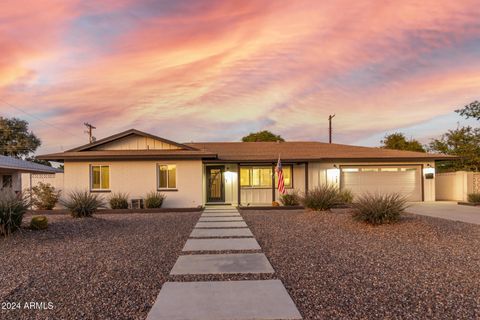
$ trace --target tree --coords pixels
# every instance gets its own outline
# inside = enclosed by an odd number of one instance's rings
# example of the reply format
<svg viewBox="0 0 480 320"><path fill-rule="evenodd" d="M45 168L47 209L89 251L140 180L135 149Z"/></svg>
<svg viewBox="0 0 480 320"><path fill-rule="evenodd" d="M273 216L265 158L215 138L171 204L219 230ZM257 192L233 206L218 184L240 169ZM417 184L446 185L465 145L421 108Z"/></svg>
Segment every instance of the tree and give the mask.
<svg viewBox="0 0 480 320"><path fill-rule="evenodd" d="M26 121L15 118L6 118L0 117L0 155L10 156L18 158L26 157L37 149L41 143L40 139L28 130L28 122Z"/></svg>
<svg viewBox="0 0 480 320"><path fill-rule="evenodd" d="M468 126L466 127L461 127L454 130L450 130L438 139L433 139L430 145L430 150L436 152L449 155L454 155L460 158L459 160L447 161L440 163L438 167L441 171L455 171L459 170L474 171L480 171L480 128L473 128Z"/></svg>
<svg viewBox="0 0 480 320"><path fill-rule="evenodd" d="M480 120L480 103L479 101L474 101L460 109L454 111L458 113L462 116L466 117L467 119L470 118L475 118L476 120Z"/></svg>
<svg viewBox="0 0 480 320"><path fill-rule="evenodd" d="M279 141L283 142L285 141L280 135L276 135L271 132L267 130L262 130L264 131L255 132L243 137L242 140L244 142L267 142L271 141L272 142Z"/></svg>
<svg viewBox="0 0 480 320"><path fill-rule="evenodd" d="M381 143L383 144L381 148L400 150L412 151L421 152L427 152L422 145L418 140L412 139L408 140L403 133L396 132L398 133L393 133L385 136Z"/></svg>

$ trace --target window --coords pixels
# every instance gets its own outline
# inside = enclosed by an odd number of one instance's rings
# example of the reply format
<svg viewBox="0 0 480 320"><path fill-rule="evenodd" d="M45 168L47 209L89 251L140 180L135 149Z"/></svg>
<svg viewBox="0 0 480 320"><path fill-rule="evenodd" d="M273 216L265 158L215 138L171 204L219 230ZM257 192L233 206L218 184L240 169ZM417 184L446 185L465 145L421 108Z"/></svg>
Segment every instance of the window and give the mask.
<svg viewBox="0 0 480 320"><path fill-rule="evenodd" d="M12 175L3 175L2 178L2 189L7 188L12 188L13 186L13 179Z"/></svg>
<svg viewBox="0 0 480 320"><path fill-rule="evenodd" d="M158 189L176 189L176 165L159 165L158 168Z"/></svg>
<svg viewBox="0 0 480 320"><path fill-rule="evenodd" d="M262 188L272 188L272 167L268 167L240 167L240 183L241 187ZM283 172L285 187L292 187L292 166L283 166ZM275 179L278 179L277 174Z"/></svg>
<svg viewBox="0 0 480 320"><path fill-rule="evenodd" d="M91 189L94 190L109 190L110 188L110 170L109 166L97 165L92 165L91 168Z"/></svg>

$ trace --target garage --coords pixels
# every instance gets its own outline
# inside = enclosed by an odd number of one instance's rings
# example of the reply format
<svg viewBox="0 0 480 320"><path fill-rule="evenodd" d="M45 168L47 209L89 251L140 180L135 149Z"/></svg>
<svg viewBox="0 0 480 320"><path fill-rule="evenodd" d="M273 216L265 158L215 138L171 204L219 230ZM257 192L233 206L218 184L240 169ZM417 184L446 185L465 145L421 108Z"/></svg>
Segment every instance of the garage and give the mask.
<svg viewBox="0 0 480 320"><path fill-rule="evenodd" d="M415 165L407 166L342 166L340 183L342 189L349 189L356 196L366 193L398 193L405 197L409 201L422 201L422 194L423 194L421 166Z"/></svg>

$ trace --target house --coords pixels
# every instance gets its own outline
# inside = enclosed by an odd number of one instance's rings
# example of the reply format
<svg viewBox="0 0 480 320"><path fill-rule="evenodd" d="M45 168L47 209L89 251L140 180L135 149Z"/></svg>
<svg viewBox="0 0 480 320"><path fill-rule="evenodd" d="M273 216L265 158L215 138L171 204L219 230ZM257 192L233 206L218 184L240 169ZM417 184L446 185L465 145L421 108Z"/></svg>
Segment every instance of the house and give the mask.
<svg viewBox="0 0 480 320"><path fill-rule="evenodd" d="M258 205L269 205L279 197L275 181L274 168L279 155L282 161L287 191L297 190L302 192L323 184L333 184L342 189L350 189L356 196L365 192L399 192L411 201L435 201L435 162L448 157L443 155L315 142L221 142L179 143L133 129L64 152L44 155L40 159L64 162L64 191L88 189L93 193L100 193L108 197L109 193L119 192L128 193L131 199L143 199L148 192L157 190L167 194L166 207L195 207L207 204Z"/></svg>
<svg viewBox="0 0 480 320"><path fill-rule="evenodd" d="M40 164L15 158L6 156L0 155L0 189L4 189L7 188L12 189L16 192L19 192L23 190L26 182L23 180L29 179L29 183L31 184L31 180L32 174L53 176L57 173L60 173L64 171L55 168Z"/></svg>

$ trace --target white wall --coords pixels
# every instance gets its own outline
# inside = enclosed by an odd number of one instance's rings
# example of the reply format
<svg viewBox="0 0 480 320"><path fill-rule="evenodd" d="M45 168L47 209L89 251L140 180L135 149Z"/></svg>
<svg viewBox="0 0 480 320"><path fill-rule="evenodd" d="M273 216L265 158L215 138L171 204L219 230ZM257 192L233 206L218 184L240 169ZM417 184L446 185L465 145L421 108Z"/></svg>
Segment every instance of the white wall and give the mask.
<svg viewBox="0 0 480 320"><path fill-rule="evenodd" d="M480 173L469 172L463 171L454 172L442 173L437 174L436 185L436 200L453 201L467 201L467 197L469 193L480 192Z"/></svg>
<svg viewBox="0 0 480 320"><path fill-rule="evenodd" d="M66 161L64 171L65 176L64 183L64 188L66 192L74 190L90 190L90 165L110 165L110 188L111 192L101 192L107 200L110 195L117 192L128 193L130 199L135 198L145 198L147 193L153 191L157 191L157 164L175 164L177 173L177 191L159 191L167 195L164 207L196 207L203 204L202 180L202 162L199 160L178 160L174 161L110 161L74 162Z"/></svg>

